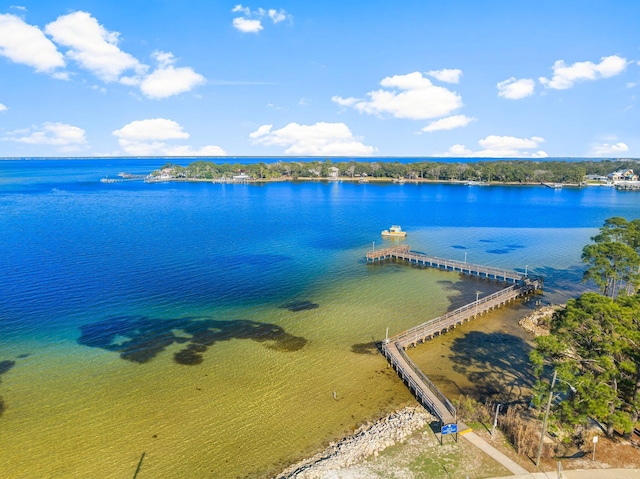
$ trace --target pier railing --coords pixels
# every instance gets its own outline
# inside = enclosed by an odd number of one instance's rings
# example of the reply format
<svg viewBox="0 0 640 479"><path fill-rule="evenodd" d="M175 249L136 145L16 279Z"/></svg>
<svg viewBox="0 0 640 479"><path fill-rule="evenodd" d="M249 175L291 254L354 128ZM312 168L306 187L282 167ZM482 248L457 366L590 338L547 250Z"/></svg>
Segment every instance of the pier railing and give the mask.
<svg viewBox="0 0 640 479"><path fill-rule="evenodd" d="M462 323L509 302L520 296L532 293L542 288L542 277L524 275L518 272L432 257L418 253L411 252L408 244L367 253L367 261L378 261L388 259L398 259L450 271L457 271L468 274L513 283L502 290L474 301L457 309L425 322L385 340L381 346L382 352L419 401L436 415L443 425L457 422L457 410L446 397L410 359L404 350L411 345L415 346L433 337L444 333Z"/></svg>
<svg viewBox="0 0 640 479"><path fill-rule="evenodd" d="M469 263L463 261L441 258L411 251L409 245L401 245L367 252L366 257L368 262L382 261L388 259L395 259L405 261L413 264L431 267L448 271L455 271L474 276L482 277L510 282L515 282L526 275L521 272L511 270Z"/></svg>
<svg viewBox="0 0 640 479"><path fill-rule="evenodd" d="M520 283L512 285L502 290L472 302L457 309L446 313L440 316L413 327L393 337L393 341L399 343L405 348L411 344L416 344L421 340L447 331L451 328L508 302L537 288L536 284L532 281L524 281Z"/></svg>
<svg viewBox="0 0 640 479"><path fill-rule="evenodd" d="M450 402L438 389L419 369L410 359L401 347L394 343L384 343L382 346L383 353L388 360L399 375L406 383L410 390L413 390L416 398L423 406L435 414L441 422L445 424L454 423L457 417L457 413L456 409ZM397 351L392 351L394 347Z"/></svg>

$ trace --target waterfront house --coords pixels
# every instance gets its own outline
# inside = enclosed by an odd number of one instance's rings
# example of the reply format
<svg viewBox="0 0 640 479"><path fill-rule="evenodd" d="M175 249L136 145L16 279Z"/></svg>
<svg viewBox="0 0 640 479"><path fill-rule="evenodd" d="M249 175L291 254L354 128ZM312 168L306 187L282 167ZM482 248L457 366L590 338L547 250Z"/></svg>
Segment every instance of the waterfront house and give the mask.
<svg viewBox="0 0 640 479"><path fill-rule="evenodd" d="M638 181L638 175L633 172L633 169L622 169L609 174L607 177L609 181L614 183L622 181Z"/></svg>
<svg viewBox="0 0 640 479"><path fill-rule="evenodd" d="M236 182L245 182L249 180L250 178L251 177L243 172L239 173L241 174L235 175L233 177L233 181Z"/></svg>

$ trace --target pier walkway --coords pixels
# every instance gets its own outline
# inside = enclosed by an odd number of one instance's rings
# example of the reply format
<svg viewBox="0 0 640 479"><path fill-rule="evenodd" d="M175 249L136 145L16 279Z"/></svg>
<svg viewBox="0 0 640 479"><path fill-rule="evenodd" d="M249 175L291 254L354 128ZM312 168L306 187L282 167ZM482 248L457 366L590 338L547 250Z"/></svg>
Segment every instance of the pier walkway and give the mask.
<svg viewBox="0 0 640 479"><path fill-rule="evenodd" d="M457 424L457 413L455 408L444 395L410 359L404 350L408 347L414 346L434 337L442 334L469 320L512 301L518 297L534 293L542 287L542 278L529 276L518 272L432 257L411 251L408 245L397 246L367 253L367 261L371 262L392 259L443 270L462 273L481 278L492 279L510 284L502 290L472 302L455 310L411 328L390 338L386 338L381 346L381 351L421 404L437 416L442 425Z"/></svg>
<svg viewBox="0 0 640 479"><path fill-rule="evenodd" d="M466 262L429 256L428 255L411 251L409 244L366 252L366 256L367 262L373 262L391 259L406 261L412 264L440 269L447 271L458 272L482 278L491 279L506 282L515 282L521 279L525 274L515 271L468 263Z"/></svg>

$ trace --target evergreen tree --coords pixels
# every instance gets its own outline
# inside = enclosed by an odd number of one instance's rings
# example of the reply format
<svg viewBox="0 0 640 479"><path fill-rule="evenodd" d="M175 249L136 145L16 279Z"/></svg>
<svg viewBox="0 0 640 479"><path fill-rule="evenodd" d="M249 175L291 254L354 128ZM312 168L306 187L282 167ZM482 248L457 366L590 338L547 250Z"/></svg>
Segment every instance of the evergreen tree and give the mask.
<svg viewBox="0 0 640 479"><path fill-rule="evenodd" d="M615 427L630 433L637 418L638 377L639 351L635 341L638 336L637 318L640 314L640 298L624 298L620 301L594 293L585 293L581 297L569 301L564 309L556 313L552 318L550 335L536 338L537 346L530 356L539 376L542 372L544 364L551 365L558 373L559 382L558 389L568 392L568 383L575 389L575 393L558 405L558 417L567 422L575 424L586 423L588 417L597 419L606 425L607 435L612 436ZM630 337L630 331L636 331Z"/></svg>
<svg viewBox="0 0 640 479"><path fill-rule="evenodd" d="M614 299L623 286L627 294L633 293L640 273L640 256L638 252L640 248L640 221L636 220L630 222L620 217L614 217L606 220L604 225L600 229L600 233L591 238L595 243L583 247L582 260L590 265L584 274L583 280L593 280L605 295Z"/></svg>

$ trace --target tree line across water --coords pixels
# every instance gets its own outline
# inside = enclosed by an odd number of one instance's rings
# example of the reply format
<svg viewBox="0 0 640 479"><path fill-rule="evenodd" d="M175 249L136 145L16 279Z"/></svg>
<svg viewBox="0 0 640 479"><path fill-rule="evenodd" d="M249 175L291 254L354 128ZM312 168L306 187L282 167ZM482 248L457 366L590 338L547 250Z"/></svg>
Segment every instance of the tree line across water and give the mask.
<svg viewBox="0 0 640 479"><path fill-rule="evenodd" d="M254 180L263 180L344 177L356 178L365 177L385 179L401 178L410 180L417 179L436 181L472 181L518 183L534 183L545 182L578 184L584 181L585 175L595 175L604 176L615 171L628 168L638 168L639 160L582 160L578 161L554 160L497 160L470 162L442 162L426 160L408 163L397 161L361 161L351 160L337 161L329 159L309 161L276 161L271 163L263 162L245 164L239 163L218 163L204 160L196 161L185 167L169 163L165 164L161 169L152 172L152 176L158 176L163 172L168 172L172 177L197 180L210 179L231 178L242 173Z"/></svg>

